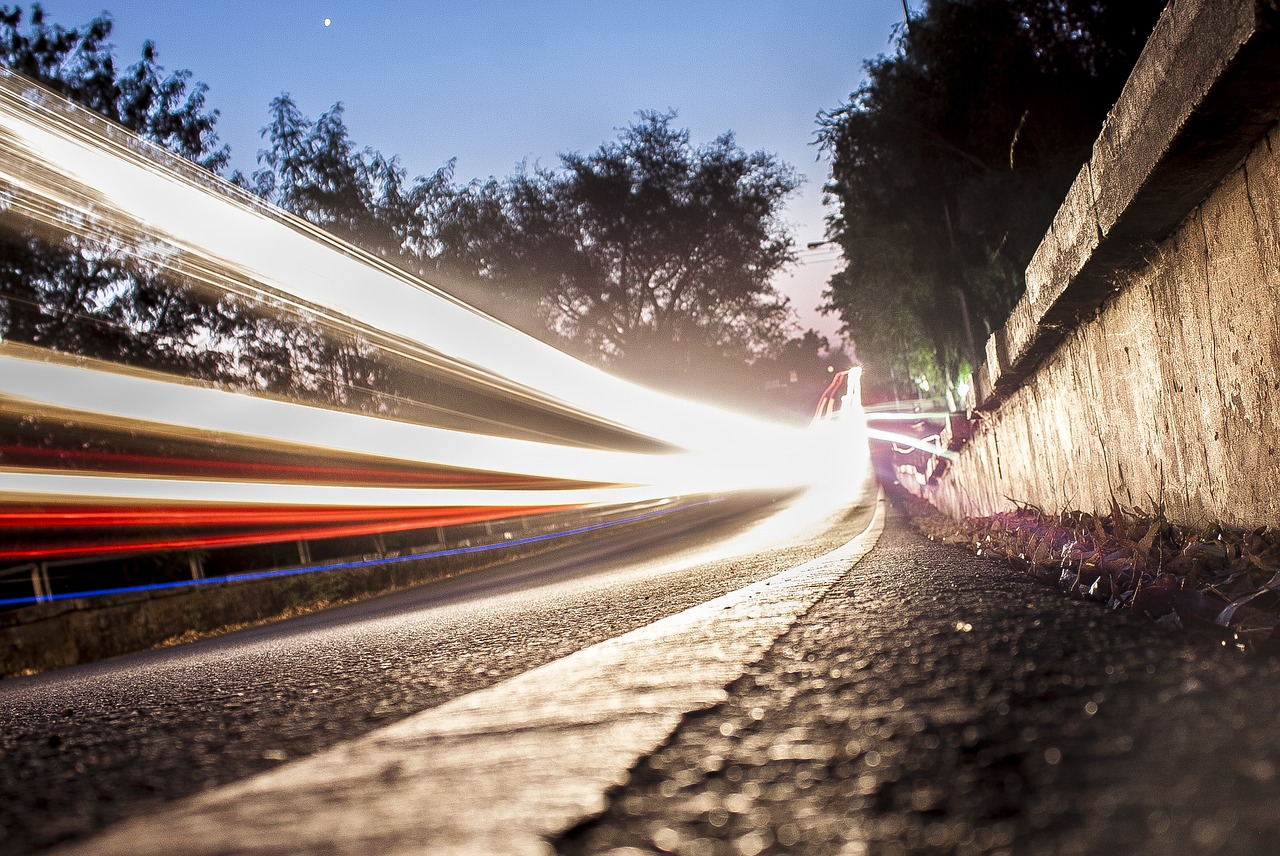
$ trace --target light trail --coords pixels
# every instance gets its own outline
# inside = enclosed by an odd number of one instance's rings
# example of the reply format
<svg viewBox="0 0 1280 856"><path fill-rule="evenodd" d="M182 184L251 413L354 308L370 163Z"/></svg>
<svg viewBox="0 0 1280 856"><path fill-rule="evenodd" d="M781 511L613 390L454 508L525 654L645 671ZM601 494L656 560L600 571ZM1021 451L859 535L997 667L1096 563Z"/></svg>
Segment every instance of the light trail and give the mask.
<svg viewBox="0 0 1280 856"><path fill-rule="evenodd" d="M717 500L704 500L629 516L621 519L592 524L559 531L482 544L411 552L403 555L305 565L297 567L217 576L186 580L57 594L42 596L0 598L0 606L22 606L50 600L63 600L126 593L184 588L230 582L266 579L337 570L348 570L452 556L478 553L556 540L647 520L696 507Z"/></svg>
<svg viewBox="0 0 1280 856"><path fill-rule="evenodd" d="M325 509L291 508L285 515L277 515L269 523L265 520L246 529L243 522L231 531L210 533L197 531L223 521L226 515L197 513L186 515L186 534L141 536L112 534L110 540L100 543L78 539L71 542L59 541L50 546L27 546L0 550L0 560L38 560L59 557L104 557L143 552L156 552L260 545L288 541L341 538L426 529L526 516L565 509L559 506L543 507L528 506L500 507L484 508L457 507L417 509L403 516L378 515L367 521L342 523L326 522ZM137 523L122 517L113 524L117 531L129 531ZM37 525L44 527L44 520L36 520ZM265 530L255 528L263 525L272 527ZM175 512L173 517L181 519L181 512Z"/></svg>
<svg viewBox="0 0 1280 856"><path fill-rule="evenodd" d="M899 444L925 452L932 455L950 460L957 460L957 454L933 442L923 439L919 439L905 434L867 427L866 431L868 438L886 441L892 443Z"/></svg>
<svg viewBox="0 0 1280 856"><path fill-rule="evenodd" d="M949 411L906 412L877 410L873 411L868 408L867 417L868 422L893 421L912 422L945 421L951 416Z"/></svg>
<svg viewBox="0 0 1280 856"><path fill-rule="evenodd" d="M316 454L342 452L384 459L597 483L650 481L689 465L690 455L655 456L571 447L454 431L221 390L88 361L79 366L49 353L9 345L0 347L0 396L15 400L25 409L57 409L96 425L124 422L148 431L205 438L214 434L233 435L256 445L270 443L311 448Z"/></svg>
<svg viewBox="0 0 1280 856"><path fill-rule="evenodd" d="M369 467L248 462L199 458L44 448L9 445L0 447L0 459L9 458L12 466L32 468L37 461L52 464L51 469L146 472L164 476L216 475L240 479L281 480L308 482L328 480L349 483L377 482L397 486L433 487L462 485L493 488L553 486L554 482L533 477L496 473L460 472L443 469L416 469L405 462L397 469Z"/></svg>
<svg viewBox="0 0 1280 856"><path fill-rule="evenodd" d="M69 501L124 501L154 503L228 503L247 506L338 507L367 506L385 508L463 506L518 507L516 506L622 504L683 495L686 491L671 491L661 486L543 490L502 490L441 488L357 487L353 486L156 478L15 470L0 470L0 502Z"/></svg>
<svg viewBox="0 0 1280 856"><path fill-rule="evenodd" d="M793 438L781 427L653 391L608 375L481 313L302 221L270 208L250 194L120 130L59 99L35 95L30 84L0 68L0 178L33 203L26 205L27 215L54 229L66 229L64 211L107 225L109 234L134 233L142 246L161 245L169 263L205 281L253 298L267 293L365 333L374 341L392 339L428 360L443 361L497 385L533 395L573 415L616 426L691 451L716 451L731 443L743 450Z"/></svg>
<svg viewBox="0 0 1280 856"><path fill-rule="evenodd" d="M411 488L205 479L156 478L0 469L0 496L45 494L69 497L147 501L336 505L566 505L641 501L666 496L765 488L782 489L801 485L814 471L794 467L798 459L763 456L750 467L734 457L684 454L653 455L586 449L457 432L167 381L156 378L35 359L30 349L0 349L0 406L30 412L48 411L91 425L128 424L135 431L160 436L181 436L207 442L229 436L259 447L275 442L282 448L313 450L318 456L340 452L380 459L535 476L565 482L591 482L599 487L524 489ZM27 359L5 354L5 350L20 350Z"/></svg>
<svg viewBox="0 0 1280 856"><path fill-rule="evenodd" d="M122 526L250 526L263 527L283 524L299 524L356 523L382 520L386 513L422 514L422 509L335 508L325 507L308 508L301 512L291 507L271 508L232 506L199 509L168 506L157 508L118 508L61 506L47 510L0 510L0 526L17 527L73 528L79 530L106 529ZM536 513L557 508L518 507L510 508L497 507L498 512L524 509ZM495 509L447 509L452 512L485 514Z"/></svg>
<svg viewBox="0 0 1280 856"><path fill-rule="evenodd" d="M538 409L604 432L591 441L566 435L550 442L495 435L491 419L475 418L482 431L458 430L227 390L181 378L0 342L0 418L52 426L48 435L0 444L0 561L249 545L296 539L347 537L538 514L553 509L624 505L745 490L786 490L830 480L840 455L863 460L866 440L821 424L806 432L663 394L608 375L481 313L428 285L0 68L0 219L56 237L99 241L150 266L271 308L297 312L417 365L424 373L481 390L493 400ZM599 447L599 436L643 438L653 453ZM836 416L849 399L844 386L825 412ZM207 457L181 450L211 449Z"/></svg>

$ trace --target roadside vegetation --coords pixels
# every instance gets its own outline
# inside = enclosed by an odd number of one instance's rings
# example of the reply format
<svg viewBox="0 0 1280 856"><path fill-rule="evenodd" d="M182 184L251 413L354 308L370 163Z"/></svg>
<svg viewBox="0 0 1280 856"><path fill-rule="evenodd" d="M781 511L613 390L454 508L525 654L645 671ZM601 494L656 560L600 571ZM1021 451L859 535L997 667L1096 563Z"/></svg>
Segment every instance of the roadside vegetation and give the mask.
<svg viewBox="0 0 1280 856"><path fill-rule="evenodd" d="M1216 524L1197 528L1172 524L1159 509L1150 513L1121 507L1115 500L1110 514L1098 516L1079 512L1052 514L1028 505L994 516L955 521L922 500L910 500L911 517L919 529L930 538L970 549L979 554L1001 559L1076 598L1099 602L1114 610L1131 609L1170 629L1213 629L1225 640L1243 647L1276 650L1280 645L1280 530L1266 527L1246 531Z"/></svg>
<svg viewBox="0 0 1280 856"><path fill-rule="evenodd" d="M829 221L829 238L841 248L846 266L832 277L826 294L830 311L838 312L865 368L864 384L874 398L914 398L922 392L956 398L972 369L982 361L986 338L1002 325L1024 289L1023 272L1090 148L1165 3L1161 0L929 0L910 11L892 52L866 64L866 81L842 104L820 115L818 140L831 161L830 194L838 209Z"/></svg>

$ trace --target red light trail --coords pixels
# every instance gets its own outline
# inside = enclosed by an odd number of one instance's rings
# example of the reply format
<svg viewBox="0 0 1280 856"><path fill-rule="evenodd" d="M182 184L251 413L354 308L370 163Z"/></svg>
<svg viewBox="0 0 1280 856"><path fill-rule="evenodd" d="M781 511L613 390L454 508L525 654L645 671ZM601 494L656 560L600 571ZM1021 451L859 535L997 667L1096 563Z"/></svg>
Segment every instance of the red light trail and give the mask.
<svg viewBox="0 0 1280 856"><path fill-rule="evenodd" d="M11 525L47 537L70 529L75 537L44 546L0 547L0 560L36 560L54 558L105 556L152 551L167 551L257 545L286 541L361 536L497 520L563 510L563 506L491 506L388 510L338 509L300 507L276 509L269 515L255 509L224 508L197 510L167 508L153 511L123 510L115 513L100 509L0 512L0 526ZM134 532L158 525L189 530L182 535L158 536ZM211 527L230 527L232 531L200 533ZM97 530L108 530L105 540L92 540Z"/></svg>

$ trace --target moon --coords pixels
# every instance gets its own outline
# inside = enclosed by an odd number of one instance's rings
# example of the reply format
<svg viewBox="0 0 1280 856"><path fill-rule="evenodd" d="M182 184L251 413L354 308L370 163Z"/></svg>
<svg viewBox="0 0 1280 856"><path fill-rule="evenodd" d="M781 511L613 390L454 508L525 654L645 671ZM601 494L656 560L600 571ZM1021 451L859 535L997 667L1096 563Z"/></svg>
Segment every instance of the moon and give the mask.
<svg viewBox="0 0 1280 856"><path fill-rule="evenodd" d="M332 22L330 18L325 18L324 21L324 26L326 27L330 27Z"/></svg>

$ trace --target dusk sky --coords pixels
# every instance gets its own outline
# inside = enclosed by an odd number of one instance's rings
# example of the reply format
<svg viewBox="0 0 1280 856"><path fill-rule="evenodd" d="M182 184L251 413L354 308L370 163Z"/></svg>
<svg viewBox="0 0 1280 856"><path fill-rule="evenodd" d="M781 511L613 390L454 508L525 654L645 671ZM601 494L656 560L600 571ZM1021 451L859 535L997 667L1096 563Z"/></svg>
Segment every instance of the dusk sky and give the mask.
<svg viewBox="0 0 1280 856"><path fill-rule="evenodd" d="M252 173L271 98L288 91L311 119L342 101L349 131L357 144L400 156L411 177L431 172L456 156L458 180L510 175L522 161L556 167L559 152L594 150L645 109L674 109L699 144L731 129L744 149L772 151L804 173L807 180L787 212L804 262L777 284L792 297L802 324L832 335L839 321L813 311L835 263L831 249L804 250L805 243L823 238L822 186L828 170L813 142L817 112L838 106L861 81L863 60L886 52L904 11L901 0L772 2L561 0L527 3L474 0L468 3L289 0L285 2L180 3L151 0L45 0L48 19L70 28L105 10L114 18L117 56L126 66L137 59L143 40L153 39L166 69L187 68L210 87L209 105L220 110L219 134L232 148L234 167Z"/></svg>

